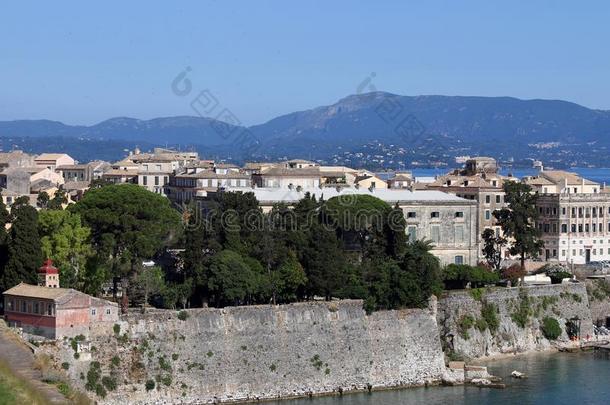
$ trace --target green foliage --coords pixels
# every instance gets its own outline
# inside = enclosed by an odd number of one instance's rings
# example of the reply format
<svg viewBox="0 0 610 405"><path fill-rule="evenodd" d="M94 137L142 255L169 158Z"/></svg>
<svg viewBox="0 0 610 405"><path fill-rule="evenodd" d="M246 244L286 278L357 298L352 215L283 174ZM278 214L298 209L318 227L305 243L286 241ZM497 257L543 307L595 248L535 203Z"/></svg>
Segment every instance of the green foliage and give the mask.
<svg viewBox="0 0 610 405"><path fill-rule="evenodd" d="M545 337L549 340L555 340L561 335L562 331L558 321L554 318L550 317L545 317L542 324L541 329Z"/></svg>
<svg viewBox="0 0 610 405"><path fill-rule="evenodd" d="M471 288L469 292L472 297L477 301L482 301L484 290L481 288Z"/></svg>
<svg viewBox="0 0 610 405"><path fill-rule="evenodd" d="M498 274L488 270L483 267L475 267L463 264L464 265L450 264L443 269L443 281L447 289L464 289L469 282L472 288L476 288L495 283L500 280Z"/></svg>
<svg viewBox="0 0 610 405"><path fill-rule="evenodd" d="M172 383L172 376L169 374L168 374L161 376L158 380L166 386L170 386Z"/></svg>
<svg viewBox="0 0 610 405"><path fill-rule="evenodd" d="M105 398L107 394L107 392L105 388L104 388L102 384L97 384L95 387L95 391L98 396L102 398Z"/></svg>
<svg viewBox="0 0 610 405"><path fill-rule="evenodd" d="M601 279L599 280L591 280L591 284L587 284L587 291L592 301L604 301L610 297L610 282L605 280Z"/></svg>
<svg viewBox="0 0 610 405"><path fill-rule="evenodd" d="M172 356L172 360L174 361L178 360L179 356L177 353L173 353Z"/></svg>
<svg viewBox="0 0 610 405"><path fill-rule="evenodd" d="M475 318L470 315L464 315L459 319L458 326L459 332L462 337L467 341L470 337L468 330L475 326L476 321Z"/></svg>
<svg viewBox="0 0 610 405"><path fill-rule="evenodd" d="M61 365L62 369L67 370L69 370L70 366L71 365L67 362L63 362Z"/></svg>
<svg viewBox="0 0 610 405"><path fill-rule="evenodd" d="M498 314L498 309L496 305L491 303L483 302L481 310L481 316L484 321L491 332L494 333L498 330L500 324Z"/></svg>
<svg viewBox="0 0 610 405"><path fill-rule="evenodd" d="M171 372L172 368L170 363L166 360L165 356L161 356L158 360L160 368L165 371Z"/></svg>
<svg viewBox="0 0 610 405"><path fill-rule="evenodd" d="M8 237L7 255L8 259L0 276L0 286L3 291L16 285L21 282L36 284L37 278L36 272L42 263L42 253L38 228L38 214L36 209L26 204L14 202L11 211L12 225L9 232Z"/></svg>
<svg viewBox="0 0 610 405"><path fill-rule="evenodd" d="M480 332L484 332L488 327L488 325L485 319L483 318L477 318L475 322L475 326Z"/></svg>
<svg viewBox="0 0 610 405"><path fill-rule="evenodd" d="M121 328L119 324L114 324L113 326L113 330L115 334L115 335L119 335L121 330Z"/></svg>
<svg viewBox="0 0 610 405"><path fill-rule="evenodd" d="M103 385L108 391L112 391L116 390L117 386L117 382L115 378L107 376L104 376L101 381Z"/></svg>
<svg viewBox="0 0 610 405"><path fill-rule="evenodd" d="M145 386L146 391L150 391L154 389L155 387L155 381L151 379L150 379L146 381Z"/></svg>
<svg viewBox="0 0 610 405"><path fill-rule="evenodd" d="M187 318L188 320L188 316L189 316L187 311L182 310L182 311L179 312L177 318L182 321L186 321Z"/></svg>
<svg viewBox="0 0 610 405"><path fill-rule="evenodd" d="M269 368L270 368L270 371L275 372L277 368L277 367L275 364L271 364Z"/></svg>
<svg viewBox="0 0 610 405"><path fill-rule="evenodd" d="M86 376L86 381L85 388L90 391L95 391L99 383L101 376L101 367L99 363L95 361L91 363Z"/></svg>
<svg viewBox="0 0 610 405"><path fill-rule="evenodd" d="M535 223L538 218L538 211L536 205L538 194L532 192L531 186L524 183L509 181L504 182L505 200L509 207L494 212L494 216L501 227L504 235L510 241L510 253L516 256L520 256L522 269L524 267L524 263L527 258L536 258L545 244L540 239L540 231L536 228Z"/></svg>
<svg viewBox="0 0 610 405"><path fill-rule="evenodd" d="M481 236L484 243L483 254L485 258L488 265L494 270L498 272L501 268L502 256L502 249L506 246L508 242L506 238L496 235L496 233L493 229L485 229Z"/></svg>
<svg viewBox="0 0 610 405"><path fill-rule="evenodd" d="M53 259L54 263L62 272L61 277L62 287L80 287L82 282L77 278L82 278L87 273L80 273L84 270L88 259L93 253L89 240L91 232L89 228L82 226L80 215L62 210L43 210L39 212L38 221L39 231L41 238L41 246L44 257ZM65 273L79 275L73 280L69 280Z"/></svg>
<svg viewBox="0 0 610 405"><path fill-rule="evenodd" d="M516 310L511 314L511 318L520 328L525 328L528 323L530 316L532 315L531 300L527 293L525 289L520 289L519 294L519 298Z"/></svg>
<svg viewBox="0 0 610 405"><path fill-rule="evenodd" d="M318 371L321 370L321 369L324 364L325 363L321 360L319 355L317 354L310 358L310 362L312 366L316 368Z"/></svg>
<svg viewBox="0 0 610 405"><path fill-rule="evenodd" d="M116 355L112 357L111 361L111 365L115 367L118 367L120 364L120 358Z"/></svg>
<svg viewBox="0 0 610 405"><path fill-rule="evenodd" d="M105 263L111 258L110 265L113 274L117 276L132 275L135 271L136 264L143 259L152 257L164 247L171 243L180 229L180 218L178 212L171 207L168 199L160 195L148 191L140 186L128 184L111 185L89 190L79 202L69 207L71 212L80 214L84 225L90 228L93 245L98 257L103 258Z"/></svg>

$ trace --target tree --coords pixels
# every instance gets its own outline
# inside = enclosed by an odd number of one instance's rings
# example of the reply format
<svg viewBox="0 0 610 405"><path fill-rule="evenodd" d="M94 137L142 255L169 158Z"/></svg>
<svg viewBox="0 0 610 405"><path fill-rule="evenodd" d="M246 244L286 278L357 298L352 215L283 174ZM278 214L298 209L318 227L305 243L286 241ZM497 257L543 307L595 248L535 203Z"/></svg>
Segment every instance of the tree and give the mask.
<svg viewBox="0 0 610 405"><path fill-rule="evenodd" d="M47 192L43 191L39 193L37 199L37 205L38 207L43 209L47 208L50 198Z"/></svg>
<svg viewBox="0 0 610 405"><path fill-rule="evenodd" d="M9 213L2 199L0 193L0 279L2 291L6 289L3 282L4 274L5 267L8 260L8 253L9 235L6 229L6 225L9 220Z"/></svg>
<svg viewBox="0 0 610 405"><path fill-rule="evenodd" d="M218 306L246 304L246 298L255 292L256 282L254 273L250 267L242 258L238 253L230 250L223 250L213 257L210 264L210 272L208 280L208 287L211 295L214 301Z"/></svg>
<svg viewBox="0 0 610 405"><path fill-rule="evenodd" d="M39 231L41 238L41 246L44 257L53 259L56 266L60 269L62 287L80 287L81 273L84 269L88 259L93 253L89 240L91 232L89 228L82 226L80 215L64 210L41 210L38 216Z"/></svg>
<svg viewBox="0 0 610 405"><path fill-rule="evenodd" d="M20 282L36 283L37 279L37 270L42 263L42 253L37 220L38 215L36 209L28 205L23 204L13 205L11 212L12 223L9 234L8 261L5 267L2 279L2 286L3 290L12 287Z"/></svg>
<svg viewBox="0 0 610 405"><path fill-rule="evenodd" d="M122 277L124 281L134 275L138 264L144 259L151 258L164 247L170 245L180 232L180 217L177 211L172 208L167 198L148 191L140 186L128 184L110 185L88 191L78 203L70 206L72 212L80 214L84 225L91 229L91 239L101 263L110 263L111 273L117 277Z"/></svg>
<svg viewBox="0 0 610 405"><path fill-rule="evenodd" d="M165 286L164 275L162 269L159 267L156 266L142 269L136 277L138 286L142 289L143 295L143 308L145 309L152 294L159 294L164 290Z"/></svg>
<svg viewBox="0 0 610 405"><path fill-rule="evenodd" d="M493 272L483 267L475 267L466 265L448 264L443 270L443 279L446 289L464 289L469 282L473 288L476 288L495 283L500 280L498 273Z"/></svg>
<svg viewBox="0 0 610 405"><path fill-rule="evenodd" d="M507 242L506 238L500 236L496 236L496 232L492 229L485 229L482 234L482 238L484 242L483 254L489 266L496 271L501 271L502 255L502 249L506 246Z"/></svg>
<svg viewBox="0 0 610 405"><path fill-rule="evenodd" d="M396 307L413 307L422 308L427 306L430 296L433 295L439 296L442 292L441 270L439 259L431 253L432 245L430 241L420 240L408 243L404 257L399 263L402 272L408 274L408 283L402 284L401 299L397 300L392 304Z"/></svg>
<svg viewBox="0 0 610 405"><path fill-rule="evenodd" d="M64 190L60 189L55 192L55 193L53 198L48 201L47 208L53 210L62 210L64 205L68 203L68 198Z"/></svg>
<svg viewBox="0 0 610 405"><path fill-rule="evenodd" d="M504 183L505 200L509 206L493 213L496 218L498 223L501 227L505 236L511 240L510 251L511 255L519 255L521 267L525 271L525 260L528 258L533 258L537 257L544 244L540 239L540 232L535 226L535 222L538 217L538 212L536 206L538 195L532 192L531 187L526 184L509 181Z"/></svg>

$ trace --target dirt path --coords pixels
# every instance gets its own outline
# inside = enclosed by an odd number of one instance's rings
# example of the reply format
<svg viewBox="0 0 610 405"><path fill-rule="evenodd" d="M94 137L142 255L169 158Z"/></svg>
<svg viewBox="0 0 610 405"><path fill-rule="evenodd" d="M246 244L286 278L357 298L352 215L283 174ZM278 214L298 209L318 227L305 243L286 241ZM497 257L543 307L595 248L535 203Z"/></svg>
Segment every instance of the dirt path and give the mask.
<svg viewBox="0 0 610 405"><path fill-rule="evenodd" d="M17 338L6 326L4 322L0 322L0 359L9 366L14 373L26 380L38 391L47 398L48 402L52 404L65 404L69 403L63 395L58 392L56 388L42 381L42 373L34 368L34 356L30 349Z"/></svg>

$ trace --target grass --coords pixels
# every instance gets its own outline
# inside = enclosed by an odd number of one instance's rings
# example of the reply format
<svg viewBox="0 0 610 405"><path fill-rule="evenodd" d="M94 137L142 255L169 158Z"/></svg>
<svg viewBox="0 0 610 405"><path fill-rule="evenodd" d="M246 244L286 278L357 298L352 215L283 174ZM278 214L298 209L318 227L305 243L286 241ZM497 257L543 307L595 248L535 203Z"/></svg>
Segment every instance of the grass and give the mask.
<svg viewBox="0 0 610 405"><path fill-rule="evenodd" d="M30 382L15 374L4 362L0 361L0 405L25 404L34 404L39 405L49 404L49 402L42 393L37 390Z"/></svg>

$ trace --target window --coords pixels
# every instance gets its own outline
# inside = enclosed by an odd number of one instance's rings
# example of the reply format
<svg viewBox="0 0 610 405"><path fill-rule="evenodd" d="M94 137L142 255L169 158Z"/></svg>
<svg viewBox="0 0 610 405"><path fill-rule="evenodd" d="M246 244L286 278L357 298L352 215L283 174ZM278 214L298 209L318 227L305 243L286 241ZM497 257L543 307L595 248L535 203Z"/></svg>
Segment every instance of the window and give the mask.
<svg viewBox="0 0 610 405"><path fill-rule="evenodd" d="M496 195L496 203L499 203L497 204L501 203L501 197L500 195Z"/></svg>
<svg viewBox="0 0 610 405"><path fill-rule="evenodd" d="M52 304L48 304L47 309L47 315L51 316L52 314Z"/></svg>
<svg viewBox="0 0 610 405"><path fill-rule="evenodd" d="M486 220L490 220L491 218L491 212L490 210L486 210L485 213L485 218Z"/></svg>
<svg viewBox="0 0 610 405"><path fill-rule="evenodd" d="M440 213L435 211L436 212L431 212L431 218L438 218L440 217Z"/></svg>
<svg viewBox="0 0 610 405"><path fill-rule="evenodd" d="M26 301L21 301L21 312L25 313L26 311L27 313L27 305Z"/></svg>
<svg viewBox="0 0 610 405"><path fill-rule="evenodd" d="M458 212L460 211L456 212L455 213L455 218L462 218L464 217L464 213L462 212Z"/></svg>
<svg viewBox="0 0 610 405"><path fill-rule="evenodd" d="M568 224L562 224L561 227L561 233L567 233L568 230L567 225Z"/></svg>
<svg viewBox="0 0 610 405"><path fill-rule="evenodd" d="M106 309L106 315L111 315L111 309L107 308L109 309Z"/></svg>
<svg viewBox="0 0 610 405"><path fill-rule="evenodd" d="M147 176L143 176L143 185L146 186L147 184Z"/></svg>
<svg viewBox="0 0 610 405"><path fill-rule="evenodd" d="M407 218L416 218L417 216L416 212L407 212Z"/></svg>
<svg viewBox="0 0 610 405"><path fill-rule="evenodd" d="M464 263L464 257L462 255L458 255L454 257L454 263L458 265L460 265Z"/></svg>
<svg viewBox="0 0 610 405"><path fill-rule="evenodd" d="M456 225L455 228L455 243L463 243L464 241L464 227L461 225Z"/></svg>
<svg viewBox="0 0 610 405"><path fill-rule="evenodd" d="M440 226L436 225L431 227L431 240L436 243L440 242Z"/></svg>
<svg viewBox="0 0 610 405"><path fill-rule="evenodd" d="M576 231L576 224L571 224L571 232L575 233Z"/></svg>
<svg viewBox="0 0 610 405"><path fill-rule="evenodd" d="M34 313L37 314L39 313L39 304L40 303L36 302L34 304Z"/></svg>
<svg viewBox="0 0 610 405"><path fill-rule="evenodd" d="M411 241L416 241L417 239L417 227L415 226L410 226L407 228L408 240Z"/></svg>
<svg viewBox="0 0 610 405"><path fill-rule="evenodd" d="M96 308L92 308L91 311L91 315L94 316L96 315Z"/></svg>
<svg viewBox="0 0 610 405"><path fill-rule="evenodd" d="M490 195L486 195L485 203L488 204L492 203L491 202L491 197Z"/></svg>
<svg viewBox="0 0 610 405"><path fill-rule="evenodd" d="M159 176L155 176L154 179L154 185L157 186L159 185Z"/></svg>

